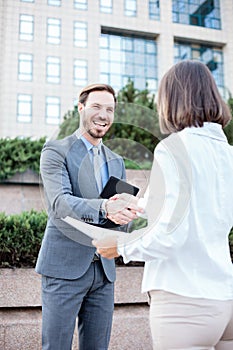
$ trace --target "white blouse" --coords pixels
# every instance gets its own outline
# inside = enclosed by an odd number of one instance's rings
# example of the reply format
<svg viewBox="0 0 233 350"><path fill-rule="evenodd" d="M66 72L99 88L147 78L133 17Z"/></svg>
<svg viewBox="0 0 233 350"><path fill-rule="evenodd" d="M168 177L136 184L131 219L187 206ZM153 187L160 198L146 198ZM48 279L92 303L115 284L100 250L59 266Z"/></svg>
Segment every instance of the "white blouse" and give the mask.
<svg viewBox="0 0 233 350"><path fill-rule="evenodd" d="M162 290L190 297L224 300L233 299L233 267L230 256L228 240L229 232L233 225L233 147L229 145L220 124L212 123L204 123L203 127L197 127L186 128L180 132L171 135L159 143L155 150L154 158L149 187L149 195L146 207L146 212L148 216L148 227L130 233L130 239L125 236L118 238L118 253L123 256L125 264L131 260L145 261L145 266L142 287L142 292L153 290Z"/></svg>

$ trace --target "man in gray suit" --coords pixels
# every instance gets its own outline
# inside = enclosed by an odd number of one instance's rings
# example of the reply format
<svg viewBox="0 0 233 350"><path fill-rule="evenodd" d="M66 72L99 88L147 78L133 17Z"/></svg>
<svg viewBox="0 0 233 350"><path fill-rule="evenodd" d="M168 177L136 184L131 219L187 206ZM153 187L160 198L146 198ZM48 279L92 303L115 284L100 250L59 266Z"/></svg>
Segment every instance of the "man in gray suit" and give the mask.
<svg viewBox="0 0 233 350"><path fill-rule="evenodd" d="M42 344L43 350L71 350L76 318L78 316L79 350L106 350L109 344L114 304L114 291L115 269L114 260L105 259L96 254L96 249L92 246L90 238L61 220L67 216L83 221L90 224L111 226L115 224L124 225L128 223L136 217L137 206L132 204L130 208L120 208L116 200L105 200L98 198L101 190L96 182L96 176L93 165L94 159L93 145L99 148L98 155L102 160L103 165L99 171L103 187L111 175L125 180L125 171L123 159L104 145L101 140L113 123L116 100L114 90L109 85L101 84L92 84L83 89L80 93L78 107L80 118L80 127L75 133L61 140L51 141L45 144L41 156L41 174L48 206L48 220L36 267L36 271L42 275Z"/></svg>

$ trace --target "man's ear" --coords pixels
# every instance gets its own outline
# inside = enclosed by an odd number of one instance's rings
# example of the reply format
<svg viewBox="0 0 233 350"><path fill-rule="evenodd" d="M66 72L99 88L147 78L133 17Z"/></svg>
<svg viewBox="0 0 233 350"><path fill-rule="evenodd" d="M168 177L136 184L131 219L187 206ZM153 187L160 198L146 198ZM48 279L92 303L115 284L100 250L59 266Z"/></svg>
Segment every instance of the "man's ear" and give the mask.
<svg viewBox="0 0 233 350"><path fill-rule="evenodd" d="M79 102L78 103L78 112L80 113L84 108L85 107L83 103Z"/></svg>

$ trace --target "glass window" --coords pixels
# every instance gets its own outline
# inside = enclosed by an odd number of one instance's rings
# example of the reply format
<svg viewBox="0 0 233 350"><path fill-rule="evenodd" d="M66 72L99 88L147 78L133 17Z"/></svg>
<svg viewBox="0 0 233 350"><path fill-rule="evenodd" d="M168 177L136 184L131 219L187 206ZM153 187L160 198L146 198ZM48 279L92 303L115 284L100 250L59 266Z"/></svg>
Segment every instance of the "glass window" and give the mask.
<svg viewBox="0 0 233 350"><path fill-rule="evenodd" d="M160 1L158 0L149 0L149 19L155 20L159 20L160 18Z"/></svg>
<svg viewBox="0 0 233 350"><path fill-rule="evenodd" d="M74 21L74 45L78 47L87 47L87 23L85 22L80 22L76 21L75 23Z"/></svg>
<svg viewBox="0 0 233 350"><path fill-rule="evenodd" d="M61 6L61 0L48 0L47 4L48 2L48 5L55 6L59 6L57 7Z"/></svg>
<svg viewBox="0 0 233 350"><path fill-rule="evenodd" d="M46 69L46 76L47 82L59 84L60 83L61 71L61 67L60 58L58 57L47 56Z"/></svg>
<svg viewBox="0 0 233 350"><path fill-rule="evenodd" d="M46 122L47 124L51 124L58 125L60 122L60 98L58 97L46 97Z"/></svg>
<svg viewBox="0 0 233 350"><path fill-rule="evenodd" d="M23 122L28 123L32 121L32 96L28 94L19 94L17 100L17 121L19 122Z"/></svg>
<svg viewBox="0 0 233 350"><path fill-rule="evenodd" d="M19 24L19 39L22 40L28 41L32 41L34 36L34 16L30 15L22 15L24 14L20 15Z"/></svg>
<svg viewBox="0 0 233 350"><path fill-rule="evenodd" d="M145 89L146 85L148 84L150 91L154 93L157 88L157 49L156 42L151 39L140 37L135 37L135 35L124 36L109 32L110 33L102 33L100 40L100 77L101 81L112 85L116 90L120 90L125 85L129 78L134 81L135 87L141 90Z"/></svg>
<svg viewBox="0 0 233 350"><path fill-rule="evenodd" d="M79 10L87 10L88 7L87 0L74 0L74 8L75 8Z"/></svg>
<svg viewBox="0 0 233 350"><path fill-rule="evenodd" d="M28 81L32 81L33 69L33 58L32 54L19 54L18 57L18 78L19 80Z"/></svg>
<svg viewBox="0 0 233 350"><path fill-rule="evenodd" d="M87 61L85 60L76 59L75 61L74 59L74 84L79 86L83 86L87 85Z"/></svg>
<svg viewBox="0 0 233 350"><path fill-rule="evenodd" d="M100 11L106 13L112 13L112 0L100 0Z"/></svg>
<svg viewBox="0 0 233 350"><path fill-rule="evenodd" d="M199 26L216 29L221 29L220 3L219 0L172 0L172 6L173 22L192 25Z"/></svg>
<svg viewBox="0 0 233 350"><path fill-rule="evenodd" d="M53 44L60 44L61 42L61 20L56 18L48 18L47 21L47 42Z"/></svg>
<svg viewBox="0 0 233 350"><path fill-rule="evenodd" d="M189 43L176 42L174 45L174 57L175 63L182 60L189 59L193 59L198 60L202 62L207 65L214 77L219 90L224 98L225 93L224 88L224 76L223 57L223 53L221 48L206 45Z"/></svg>
<svg viewBox="0 0 233 350"><path fill-rule="evenodd" d="M137 13L137 0L125 0L124 3L124 14L127 16L136 17Z"/></svg>

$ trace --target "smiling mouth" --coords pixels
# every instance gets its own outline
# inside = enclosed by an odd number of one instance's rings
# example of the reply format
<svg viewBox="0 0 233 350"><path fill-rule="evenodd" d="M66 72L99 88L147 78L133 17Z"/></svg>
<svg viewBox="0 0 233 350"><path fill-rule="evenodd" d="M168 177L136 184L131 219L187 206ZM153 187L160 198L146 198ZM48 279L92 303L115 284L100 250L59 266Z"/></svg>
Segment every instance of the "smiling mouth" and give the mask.
<svg viewBox="0 0 233 350"><path fill-rule="evenodd" d="M94 124L98 126L105 127L109 124L105 122L96 121L93 121Z"/></svg>

